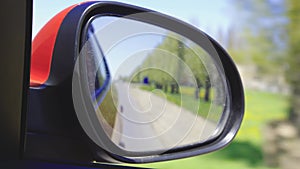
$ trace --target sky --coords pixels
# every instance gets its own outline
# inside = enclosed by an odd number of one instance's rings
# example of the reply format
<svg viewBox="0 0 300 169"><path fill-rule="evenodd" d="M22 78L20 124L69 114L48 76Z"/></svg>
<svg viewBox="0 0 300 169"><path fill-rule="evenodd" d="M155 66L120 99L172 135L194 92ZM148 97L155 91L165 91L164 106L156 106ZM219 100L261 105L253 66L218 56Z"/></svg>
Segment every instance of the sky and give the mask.
<svg viewBox="0 0 300 169"><path fill-rule="evenodd" d="M109 69L111 74L116 80L122 77L129 77L135 71L140 67L149 54L155 50L158 45L162 43L162 42L169 32L168 30L149 24L133 20L115 17L103 17L103 16L96 19L91 23L95 31L95 36L97 39L105 56ZM121 26L123 29L119 29Z"/></svg>
<svg viewBox="0 0 300 169"><path fill-rule="evenodd" d="M230 3L226 0L183 0L185 1L179 0L119 0L117 1L138 6L151 9L162 13L170 15L177 18L194 25L207 33L213 37L219 29L226 29L231 23ZM83 1L84 0L34 0L33 9L33 38L42 27L44 25L56 14L67 7L72 5Z"/></svg>
<svg viewBox="0 0 300 169"><path fill-rule="evenodd" d="M218 33L221 29L225 29L231 24L231 20L230 5L227 0L183 0L185 1L179 0L119 0L117 1L138 6L151 9L174 17L180 19L193 25L197 27L205 32L214 38ZM74 4L82 2L84 0L33 0L33 38L44 25L54 16L62 10ZM120 60L118 57L115 57L115 61L116 59ZM111 63L115 63L112 59ZM110 70L115 72L118 70ZM110 66L112 69L114 67Z"/></svg>

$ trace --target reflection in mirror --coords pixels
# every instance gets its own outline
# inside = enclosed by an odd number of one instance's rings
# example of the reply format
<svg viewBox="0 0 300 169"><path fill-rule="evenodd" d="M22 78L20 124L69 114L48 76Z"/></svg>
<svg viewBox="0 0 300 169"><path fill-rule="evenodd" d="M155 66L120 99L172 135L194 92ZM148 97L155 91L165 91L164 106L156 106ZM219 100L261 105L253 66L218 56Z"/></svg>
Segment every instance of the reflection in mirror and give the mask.
<svg viewBox="0 0 300 169"><path fill-rule="evenodd" d="M99 120L107 135L116 145L125 150L131 152L164 151L174 148L187 146L203 142L216 137L222 131L226 117L225 107L227 100L227 87L221 69L217 65L215 60L200 46L188 39L174 32L149 24L129 19L110 16L100 16L93 19L88 26L88 32L89 40L87 44L90 48L86 55L86 64L88 85Z"/></svg>

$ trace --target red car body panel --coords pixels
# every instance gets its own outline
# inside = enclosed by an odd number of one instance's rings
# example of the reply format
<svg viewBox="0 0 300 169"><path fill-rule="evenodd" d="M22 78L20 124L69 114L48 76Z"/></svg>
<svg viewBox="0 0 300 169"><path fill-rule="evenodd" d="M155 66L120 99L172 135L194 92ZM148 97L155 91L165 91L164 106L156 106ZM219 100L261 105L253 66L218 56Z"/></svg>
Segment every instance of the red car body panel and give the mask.
<svg viewBox="0 0 300 169"><path fill-rule="evenodd" d="M51 63L52 57L57 35L61 24L63 21L66 15L77 5L74 5L67 8L59 13L50 20L39 32L34 39L32 43L31 65L30 70L30 86L36 86L44 84L47 80L49 76L51 69Z"/></svg>

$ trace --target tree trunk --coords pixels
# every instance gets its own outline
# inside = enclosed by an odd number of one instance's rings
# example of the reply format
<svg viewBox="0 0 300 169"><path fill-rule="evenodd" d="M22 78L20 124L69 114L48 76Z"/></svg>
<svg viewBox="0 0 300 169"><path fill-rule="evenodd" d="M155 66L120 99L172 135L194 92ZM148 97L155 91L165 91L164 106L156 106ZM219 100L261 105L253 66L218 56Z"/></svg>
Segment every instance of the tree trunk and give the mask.
<svg viewBox="0 0 300 169"><path fill-rule="evenodd" d="M210 100L210 93L211 85L209 77L206 77L205 86L205 94L204 101L207 102Z"/></svg>
<svg viewBox="0 0 300 169"><path fill-rule="evenodd" d="M204 100L205 102L209 102L210 100L210 87L206 87L205 92Z"/></svg>
<svg viewBox="0 0 300 169"><path fill-rule="evenodd" d="M289 44L289 53L287 57L288 63L288 68L286 72L287 81L289 82L291 91L290 104L289 120L297 127L298 131L300 131L300 71L299 67L300 63L300 46L299 48L300 40L300 36L299 32L300 26L300 1L296 0L289 0L288 12L289 16L290 22L288 26Z"/></svg>

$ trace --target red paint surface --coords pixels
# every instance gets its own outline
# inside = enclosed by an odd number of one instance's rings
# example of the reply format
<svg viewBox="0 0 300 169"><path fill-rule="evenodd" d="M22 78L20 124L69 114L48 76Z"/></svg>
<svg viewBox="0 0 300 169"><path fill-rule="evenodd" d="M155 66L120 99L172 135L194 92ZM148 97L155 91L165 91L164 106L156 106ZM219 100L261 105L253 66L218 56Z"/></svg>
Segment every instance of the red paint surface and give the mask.
<svg viewBox="0 0 300 169"><path fill-rule="evenodd" d="M52 57L55 44L57 35L61 24L63 21L66 15L77 5L73 5L73 6L67 8L59 13L50 20L40 31L36 36L33 41L32 44L31 65L30 70L30 86L35 86L43 84L46 82L50 74Z"/></svg>

